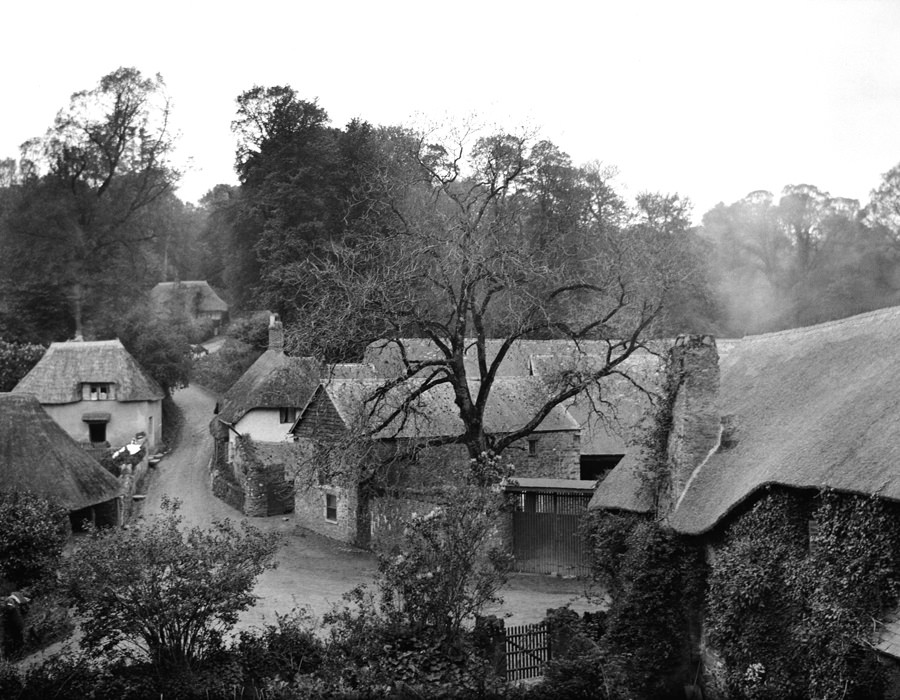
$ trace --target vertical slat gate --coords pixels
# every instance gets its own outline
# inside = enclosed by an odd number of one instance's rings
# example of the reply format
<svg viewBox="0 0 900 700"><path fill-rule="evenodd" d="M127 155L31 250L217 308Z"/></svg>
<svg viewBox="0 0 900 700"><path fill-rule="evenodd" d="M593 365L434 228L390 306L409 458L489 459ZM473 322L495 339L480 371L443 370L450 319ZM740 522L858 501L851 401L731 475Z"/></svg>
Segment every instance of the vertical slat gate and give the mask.
<svg viewBox="0 0 900 700"><path fill-rule="evenodd" d="M532 573L568 575L582 575L585 570L583 544L579 532L580 520L586 509L590 497L559 494L526 494L526 510L513 512L513 551L517 571Z"/></svg>
<svg viewBox="0 0 900 700"><path fill-rule="evenodd" d="M544 622L535 624L506 628L505 634L506 640L506 681L518 681L542 676L546 665L551 657L550 641L547 626Z"/></svg>

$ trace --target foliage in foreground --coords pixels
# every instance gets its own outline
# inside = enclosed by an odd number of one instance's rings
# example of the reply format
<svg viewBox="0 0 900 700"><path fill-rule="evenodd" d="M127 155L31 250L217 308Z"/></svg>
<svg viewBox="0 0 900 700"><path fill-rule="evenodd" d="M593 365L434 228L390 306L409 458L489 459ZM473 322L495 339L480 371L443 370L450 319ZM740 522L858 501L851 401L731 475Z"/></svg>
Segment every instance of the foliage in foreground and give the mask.
<svg viewBox="0 0 900 700"><path fill-rule="evenodd" d="M177 502L164 501L162 515L130 529L96 530L65 563L61 574L76 612L90 622L83 626L82 648L93 656L121 654L124 658L150 662L159 668L188 667L212 659L221 650L223 635L235 625L239 612L250 607L256 598L251 592L257 577L272 565L279 539L244 524L238 529L230 521L214 522L209 529L183 528Z"/></svg>
<svg viewBox="0 0 900 700"><path fill-rule="evenodd" d="M4 579L15 588L28 587L50 576L56 568L67 539L67 513L62 507L36 495L26 492L0 493L0 579Z"/></svg>

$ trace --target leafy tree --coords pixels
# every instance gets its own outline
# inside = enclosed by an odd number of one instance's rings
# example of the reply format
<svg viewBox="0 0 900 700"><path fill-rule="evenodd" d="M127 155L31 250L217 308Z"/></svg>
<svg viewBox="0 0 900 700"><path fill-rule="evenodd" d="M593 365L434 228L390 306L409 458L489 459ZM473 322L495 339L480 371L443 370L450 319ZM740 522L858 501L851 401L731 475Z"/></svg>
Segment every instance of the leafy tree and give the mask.
<svg viewBox="0 0 900 700"><path fill-rule="evenodd" d="M58 563L68 535L67 513L61 506L27 492L0 493L0 576L17 588L31 586L52 574Z"/></svg>
<svg viewBox="0 0 900 700"><path fill-rule="evenodd" d="M170 317L160 318L147 311L146 307L141 306L118 325L117 335L127 350L137 361L160 385L168 396L173 389L189 385L192 367L192 358L190 330L190 323L185 316L181 319Z"/></svg>
<svg viewBox="0 0 900 700"><path fill-rule="evenodd" d="M12 343L0 339L0 391L6 392L12 390L16 385L41 358L46 350L45 345Z"/></svg>
<svg viewBox="0 0 900 700"><path fill-rule="evenodd" d="M721 322L728 333L761 332L830 320L896 303L898 254L890 228L874 222L872 213L877 207L871 203L866 211L860 211L857 200L831 196L811 185L786 186L777 205L769 192L753 192L743 199L728 206L721 204L704 216L704 237L712 246L724 317Z"/></svg>
<svg viewBox="0 0 900 700"><path fill-rule="evenodd" d="M459 641L465 624L472 623L487 605L499 602L498 592L505 582L512 565L511 555L491 546L491 536L496 524L497 511L502 507L501 497L479 486L465 486L451 491L445 501L427 513L415 514L407 521L403 536L394 552L380 557L377 583L385 611L414 633L430 636L451 647Z"/></svg>
<svg viewBox="0 0 900 700"><path fill-rule="evenodd" d="M150 245L158 235L157 227L144 216L170 192L179 175L169 161L173 144L168 128L169 107L161 77L146 78L134 68L121 68L102 78L96 88L75 93L45 135L23 144L23 160L30 164L29 174L23 181L14 209L5 218L2 245L5 276L26 290L50 281L66 295L59 301L68 302L76 333L83 333L85 315L104 305L114 306L117 298L133 299L142 291L135 281L156 268L148 257Z"/></svg>
<svg viewBox="0 0 900 700"><path fill-rule="evenodd" d="M76 612L84 617L82 648L99 656L117 650L141 660L148 660L159 667L189 666L207 659L221 647L223 636L236 622L239 612L251 606L256 598L251 592L256 579L265 569L272 568L278 540L275 534L266 534L243 523L239 529L228 521L214 522L210 529L183 528L177 502L165 501L162 515L128 529L95 530L66 561L62 575Z"/></svg>

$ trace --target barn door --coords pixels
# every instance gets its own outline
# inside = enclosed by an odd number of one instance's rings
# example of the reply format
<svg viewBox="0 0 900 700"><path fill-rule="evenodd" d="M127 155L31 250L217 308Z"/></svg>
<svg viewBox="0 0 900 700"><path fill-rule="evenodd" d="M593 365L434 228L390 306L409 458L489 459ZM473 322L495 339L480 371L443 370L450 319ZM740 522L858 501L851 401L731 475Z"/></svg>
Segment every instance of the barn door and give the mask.
<svg viewBox="0 0 900 700"><path fill-rule="evenodd" d="M516 569L522 572L563 575L581 575L585 573L587 562L579 528L582 515L585 511L590 496L525 492L522 501L523 509L513 512L513 551Z"/></svg>

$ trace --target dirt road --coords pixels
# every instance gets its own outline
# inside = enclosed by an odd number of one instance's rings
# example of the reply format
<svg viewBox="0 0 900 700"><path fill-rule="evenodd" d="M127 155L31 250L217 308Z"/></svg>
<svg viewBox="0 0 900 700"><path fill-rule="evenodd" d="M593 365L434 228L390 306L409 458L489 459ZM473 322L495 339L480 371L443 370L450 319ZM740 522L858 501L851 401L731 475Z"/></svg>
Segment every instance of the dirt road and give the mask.
<svg viewBox="0 0 900 700"><path fill-rule="evenodd" d="M275 622L276 613L288 613L294 608L306 607L318 618L341 599L341 595L358 584L372 580L376 569L375 555L310 533L297 525L291 516L248 519L255 527L284 533L286 542L278 552L278 567L262 576L256 586L257 604L241 616L238 629ZM200 387L192 386L176 392L174 399L183 411L185 421L179 443L151 473L141 512L145 517L159 512L163 494L182 500L182 513L187 524L203 526L217 519L243 520L242 514L213 496L209 487L209 465L213 442L207 426L213 417L215 397ZM522 624L541 620L547 608L571 604L575 610L589 609L579 582L540 576L514 576L504 591L505 604L495 613L509 616L507 624Z"/></svg>

